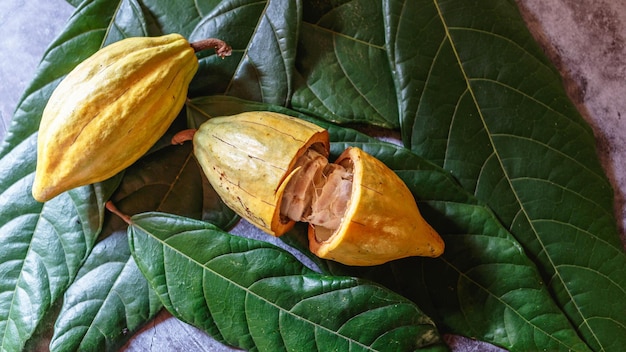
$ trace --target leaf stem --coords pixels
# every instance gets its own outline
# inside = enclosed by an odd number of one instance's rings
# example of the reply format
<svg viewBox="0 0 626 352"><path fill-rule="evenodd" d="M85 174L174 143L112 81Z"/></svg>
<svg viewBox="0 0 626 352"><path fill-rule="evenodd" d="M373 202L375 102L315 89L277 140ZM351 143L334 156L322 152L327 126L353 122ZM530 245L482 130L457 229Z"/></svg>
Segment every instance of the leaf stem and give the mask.
<svg viewBox="0 0 626 352"><path fill-rule="evenodd" d="M215 49L217 55L223 59L223 58L232 54L232 48L225 42L219 39L213 38L208 38L196 42L190 43L191 47L193 48L195 52L198 52L206 49L213 48Z"/></svg>
<svg viewBox="0 0 626 352"><path fill-rule="evenodd" d="M197 130L198 129L187 129L179 132L174 135L171 140L171 144L174 145L180 145L184 143L185 142L193 140L193 138Z"/></svg>
<svg viewBox="0 0 626 352"><path fill-rule="evenodd" d="M113 202L109 200L105 204L106 209L110 211L112 213L116 215L129 225L131 225L131 220L130 216L127 215L122 212L117 208Z"/></svg>

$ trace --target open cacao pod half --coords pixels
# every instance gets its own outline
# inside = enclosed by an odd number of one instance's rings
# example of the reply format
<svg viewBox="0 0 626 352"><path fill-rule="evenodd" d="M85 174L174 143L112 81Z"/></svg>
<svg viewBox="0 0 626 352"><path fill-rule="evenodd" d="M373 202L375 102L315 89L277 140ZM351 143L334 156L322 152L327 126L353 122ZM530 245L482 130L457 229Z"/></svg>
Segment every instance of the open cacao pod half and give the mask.
<svg viewBox="0 0 626 352"><path fill-rule="evenodd" d="M280 214L280 205L284 189L293 173L296 161L309 149L315 149L327 157L329 152L329 139L327 131L320 127L302 120L280 114L268 112L254 112L225 117L213 118L203 123L193 137L195 155L209 181L226 205L238 214L262 230L274 236L279 236L290 230L296 222Z"/></svg>
<svg viewBox="0 0 626 352"><path fill-rule="evenodd" d="M443 253L444 243L440 236L422 217L410 191L400 178L382 162L358 148L352 147L345 150L333 164L332 172L326 177L328 181L322 187L318 197L312 204L312 213L304 219L309 222L308 238L310 250L319 257L337 261L347 265L356 265L361 266L381 264L396 259L413 256L437 257Z"/></svg>
<svg viewBox="0 0 626 352"><path fill-rule="evenodd" d="M444 242L434 229L422 218L415 201L408 188L396 174L380 161L358 148L349 148L333 163L328 162L330 140L327 131L318 126L296 118L272 112L248 112L237 115L213 118L202 124L194 136L194 152L209 181L225 203L246 220L271 235L279 236L291 229L296 221L309 222L309 248L316 256L349 265L364 266L381 264L396 259L412 256L437 257L443 253Z"/></svg>

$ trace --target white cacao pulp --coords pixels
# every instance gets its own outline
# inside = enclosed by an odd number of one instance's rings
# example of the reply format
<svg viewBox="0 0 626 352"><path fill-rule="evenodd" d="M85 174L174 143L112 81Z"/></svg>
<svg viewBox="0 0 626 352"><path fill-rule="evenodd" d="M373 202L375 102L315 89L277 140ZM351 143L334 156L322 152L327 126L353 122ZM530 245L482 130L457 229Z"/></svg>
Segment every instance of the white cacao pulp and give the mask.
<svg viewBox="0 0 626 352"><path fill-rule="evenodd" d="M314 145L306 151L295 163L296 170L286 186L281 204L281 215L295 221L307 222L316 228L316 235L319 241L327 240L340 225L344 216L351 195L352 185L352 167L349 162L344 165L329 163L327 158L319 152L319 146Z"/></svg>

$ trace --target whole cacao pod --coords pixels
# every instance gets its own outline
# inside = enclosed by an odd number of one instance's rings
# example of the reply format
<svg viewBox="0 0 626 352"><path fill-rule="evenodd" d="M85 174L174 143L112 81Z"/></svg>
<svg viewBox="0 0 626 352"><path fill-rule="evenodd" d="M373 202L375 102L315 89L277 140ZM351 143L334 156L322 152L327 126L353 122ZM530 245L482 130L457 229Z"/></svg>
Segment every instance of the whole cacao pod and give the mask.
<svg viewBox="0 0 626 352"><path fill-rule="evenodd" d="M159 37L143 37L129 38L106 46L81 63L65 77L52 94L44 110L39 128L36 173L32 193L35 199L43 202L69 189L105 180L120 172L141 157L165 132L180 111L187 97L188 85L199 67L193 46L179 34L170 34Z"/></svg>
<svg viewBox="0 0 626 352"><path fill-rule="evenodd" d="M202 124L193 137L195 155L209 181L225 203L241 216L269 234L280 236L291 228L296 220L309 222L309 248L317 256L350 265L378 265L392 260L410 256L438 257L444 251L444 244L437 232L422 218L412 194L396 174L380 161L358 148L349 148L332 164L328 163L329 147L328 132L318 126L289 116L268 112L250 112L232 116L213 118Z"/></svg>

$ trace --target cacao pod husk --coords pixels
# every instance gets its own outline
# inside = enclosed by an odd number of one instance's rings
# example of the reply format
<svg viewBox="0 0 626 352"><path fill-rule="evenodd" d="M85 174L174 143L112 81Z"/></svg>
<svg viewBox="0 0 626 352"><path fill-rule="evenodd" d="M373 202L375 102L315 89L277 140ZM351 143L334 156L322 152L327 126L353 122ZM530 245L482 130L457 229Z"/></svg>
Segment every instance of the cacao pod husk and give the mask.
<svg viewBox="0 0 626 352"><path fill-rule="evenodd" d="M38 137L36 174L32 190L33 197L39 201L46 201L69 189L105 180L115 175L130 165L147 152L152 145L162 136L180 111L187 97L188 86L199 66L194 50L186 39L176 33L158 37L140 37L128 38L106 46L81 63L64 78L53 92L43 112Z"/></svg>
<svg viewBox="0 0 626 352"><path fill-rule="evenodd" d="M308 233L310 251L319 257L354 266L366 266L377 265L405 257L415 256L436 257L444 252L444 242L435 230L423 218L409 189L399 177L382 162L357 147L349 147L334 161L352 172L352 183L351 190L344 213L338 228L330 229L310 223Z"/></svg>
<svg viewBox="0 0 626 352"><path fill-rule="evenodd" d="M329 138L326 130L316 125L293 117L271 112L248 112L231 116L212 118L202 124L193 137L194 154L207 178L226 205L242 217L265 232L274 236L280 236L292 228L296 222L280 215L280 204L285 186L293 173L296 160L315 144L327 158L329 149Z"/></svg>

